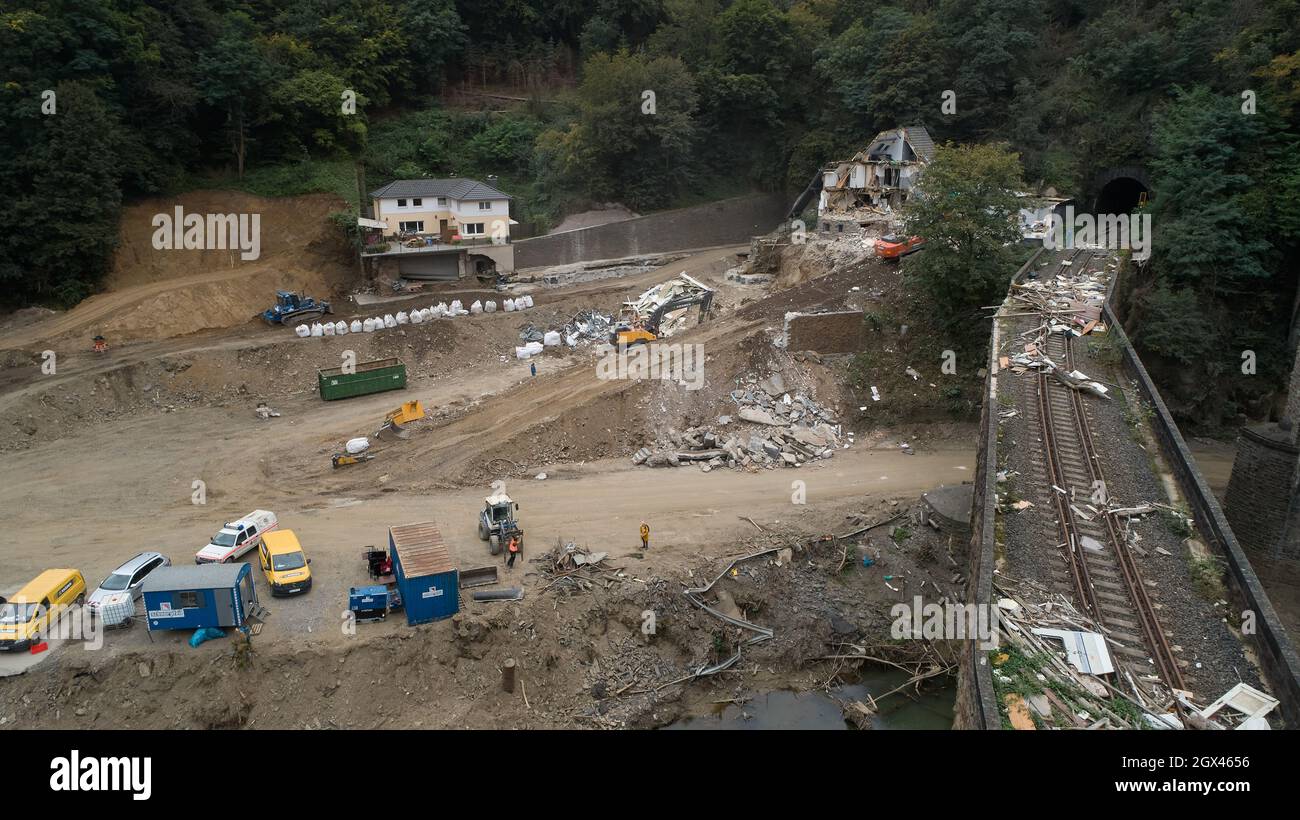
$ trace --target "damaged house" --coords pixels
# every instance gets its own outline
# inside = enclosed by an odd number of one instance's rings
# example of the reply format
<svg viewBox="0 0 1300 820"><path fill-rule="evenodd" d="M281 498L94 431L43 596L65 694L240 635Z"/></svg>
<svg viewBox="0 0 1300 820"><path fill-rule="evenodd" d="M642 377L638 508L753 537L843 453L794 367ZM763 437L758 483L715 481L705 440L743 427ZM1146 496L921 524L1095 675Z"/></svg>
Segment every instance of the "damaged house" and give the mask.
<svg viewBox="0 0 1300 820"><path fill-rule="evenodd" d="M892 222L894 213L906 202L923 168L933 158L934 142L923 126L907 126L881 132L869 143L869 147L848 160L833 163L824 169L818 216L820 230L824 233L859 233L873 225L885 228Z"/></svg>

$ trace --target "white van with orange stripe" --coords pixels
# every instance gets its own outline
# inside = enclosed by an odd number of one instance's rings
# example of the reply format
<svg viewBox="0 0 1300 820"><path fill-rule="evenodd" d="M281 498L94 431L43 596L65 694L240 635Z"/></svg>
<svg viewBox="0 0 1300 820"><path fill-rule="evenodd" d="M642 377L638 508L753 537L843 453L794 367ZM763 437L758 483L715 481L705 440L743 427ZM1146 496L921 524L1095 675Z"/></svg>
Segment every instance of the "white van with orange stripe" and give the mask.
<svg viewBox="0 0 1300 820"><path fill-rule="evenodd" d="M195 554L195 563L229 563L261 544L263 533L278 529L278 520L273 512L262 510L256 510L234 522L226 523L220 531L212 537L210 543Z"/></svg>

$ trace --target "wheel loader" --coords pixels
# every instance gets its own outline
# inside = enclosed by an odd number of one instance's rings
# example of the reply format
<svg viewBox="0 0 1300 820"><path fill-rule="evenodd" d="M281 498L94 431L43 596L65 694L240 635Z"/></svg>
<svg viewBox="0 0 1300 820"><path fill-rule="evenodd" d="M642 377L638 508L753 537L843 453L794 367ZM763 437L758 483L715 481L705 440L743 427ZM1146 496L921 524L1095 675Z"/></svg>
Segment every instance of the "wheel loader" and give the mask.
<svg viewBox="0 0 1300 820"><path fill-rule="evenodd" d="M480 539L489 542L489 550L492 555L499 555L504 545L512 536L518 539L522 551L523 532L519 527L515 515L519 508L518 503L511 500L509 496L502 492L497 492L485 499L485 506L480 515L478 530Z"/></svg>

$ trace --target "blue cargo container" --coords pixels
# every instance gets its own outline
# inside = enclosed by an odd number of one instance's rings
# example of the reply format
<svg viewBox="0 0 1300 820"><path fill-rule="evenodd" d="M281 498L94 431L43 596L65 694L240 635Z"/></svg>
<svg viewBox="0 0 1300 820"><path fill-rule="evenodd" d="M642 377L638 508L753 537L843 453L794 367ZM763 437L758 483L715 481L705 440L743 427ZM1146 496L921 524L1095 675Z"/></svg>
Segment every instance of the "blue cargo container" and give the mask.
<svg viewBox="0 0 1300 820"><path fill-rule="evenodd" d="M459 609L459 592L458 571L452 563L440 533L432 523L418 523L390 528L390 548L397 585L407 616L408 624L415 625L453 616Z"/></svg>
<svg viewBox="0 0 1300 820"><path fill-rule="evenodd" d="M142 589L149 630L191 630L204 627L238 627L244 624L249 614L258 604L249 563L223 564L160 567L147 576Z"/></svg>

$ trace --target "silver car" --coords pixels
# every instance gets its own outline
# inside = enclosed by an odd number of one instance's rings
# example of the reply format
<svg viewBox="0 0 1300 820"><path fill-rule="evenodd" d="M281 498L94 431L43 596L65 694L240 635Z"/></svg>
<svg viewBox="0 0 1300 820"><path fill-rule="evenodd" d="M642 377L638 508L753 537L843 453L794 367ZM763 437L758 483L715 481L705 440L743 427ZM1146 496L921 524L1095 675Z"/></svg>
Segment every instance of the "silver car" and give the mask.
<svg viewBox="0 0 1300 820"><path fill-rule="evenodd" d="M93 616L101 618L105 626L119 625L134 613L135 600L142 596L141 588L145 577L157 568L171 565L170 559L157 552L143 552L130 559L112 573L87 597L86 605Z"/></svg>

